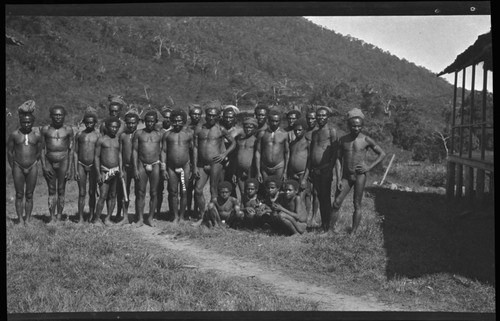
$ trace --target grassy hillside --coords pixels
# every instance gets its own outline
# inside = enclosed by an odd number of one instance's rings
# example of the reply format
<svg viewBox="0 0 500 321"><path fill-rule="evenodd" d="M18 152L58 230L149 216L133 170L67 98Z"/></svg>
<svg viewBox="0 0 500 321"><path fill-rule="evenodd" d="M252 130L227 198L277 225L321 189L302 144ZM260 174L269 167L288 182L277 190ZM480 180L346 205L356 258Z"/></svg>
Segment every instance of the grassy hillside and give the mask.
<svg viewBox="0 0 500 321"><path fill-rule="evenodd" d="M6 16L6 32L23 41L24 46L6 48L6 109L15 115L15 108L27 99L33 99L38 103L37 124L48 122L47 108L56 103L63 103L70 111L69 122L77 121L86 105L104 107L108 94L122 94L127 102L137 105L159 107L173 99L175 106L185 108L189 102L201 103L214 99L252 109L259 100L287 109L296 106L319 105L326 104L334 109L336 117L334 121L345 130L342 117L351 107L360 107L370 116L366 131L375 138L415 152L410 137L430 136L434 128L444 129L444 113L449 109L453 91L452 86L429 71L392 55L360 40L343 36L318 26L301 17L72 17ZM437 141L431 139L428 143L434 144L438 154L444 152ZM15 129L16 123L7 121L6 133ZM400 124L410 120L413 126L410 130ZM106 116L105 108L100 108L100 116ZM423 158L437 158L428 154Z"/></svg>

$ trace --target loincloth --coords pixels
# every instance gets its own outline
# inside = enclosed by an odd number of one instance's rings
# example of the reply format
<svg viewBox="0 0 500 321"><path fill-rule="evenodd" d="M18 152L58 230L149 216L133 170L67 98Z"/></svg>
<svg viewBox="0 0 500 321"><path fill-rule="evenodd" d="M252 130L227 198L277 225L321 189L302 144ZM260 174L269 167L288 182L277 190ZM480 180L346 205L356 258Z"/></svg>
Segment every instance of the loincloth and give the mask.
<svg viewBox="0 0 500 321"><path fill-rule="evenodd" d="M58 161L52 161L46 156L45 155L46 160L50 163L52 168L54 169L58 169L60 168L62 163L63 163L67 160L68 154L66 153L64 158Z"/></svg>
<svg viewBox="0 0 500 321"><path fill-rule="evenodd" d="M178 168L176 168L175 167L174 172L180 175L180 180L182 191L185 192L187 191L187 189L185 177L185 173L182 167Z"/></svg>
<svg viewBox="0 0 500 321"><path fill-rule="evenodd" d="M311 168L310 172L313 176L317 176L320 177L324 175L325 175L325 170L331 171L333 167L332 168L332 164L328 163L325 163L325 164L315 167L311 166Z"/></svg>
<svg viewBox="0 0 500 321"><path fill-rule="evenodd" d="M211 164L206 164L201 161L198 161L196 166L199 168L203 169L205 172L205 173L209 174L209 172L211 168Z"/></svg>
<svg viewBox="0 0 500 321"><path fill-rule="evenodd" d="M91 171L93 166L95 165L92 163L89 165L84 164L80 161L77 162L81 165L82 165L83 169L84 167L85 172L89 172Z"/></svg>
<svg viewBox="0 0 500 321"><path fill-rule="evenodd" d="M154 162L149 164L141 161L142 164L144 168L147 172L151 172L153 170L153 166L162 162L159 160L158 160Z"/></svg>
<svg viewBox="0 0 500 321"><path fill-rule="evenodd" d="M281 162L272 167L270 167L264 164L261 164L262 169L269 175L276 174L274 173L280 169L284 168L284 161L281 161Z"/></svg>
<svg viewBox="0 0 500 321"><path fill-rule="evenodd" d="M115 177L119 172L119 167L117 166L112 168L108 168L103 165L101 165L100 168L102 172L104 172L103 182L106 182Z"/></svg>
<svg viewBox="0 0 500 321"><path fill-rule="evenodd" d="M34 160L36 161L27 167L24 167L18 163L18 162L14 160L13 162L15 166L19 167L24 175L26 175L30 173L32 168L38 164L38 160Z"/></svg>

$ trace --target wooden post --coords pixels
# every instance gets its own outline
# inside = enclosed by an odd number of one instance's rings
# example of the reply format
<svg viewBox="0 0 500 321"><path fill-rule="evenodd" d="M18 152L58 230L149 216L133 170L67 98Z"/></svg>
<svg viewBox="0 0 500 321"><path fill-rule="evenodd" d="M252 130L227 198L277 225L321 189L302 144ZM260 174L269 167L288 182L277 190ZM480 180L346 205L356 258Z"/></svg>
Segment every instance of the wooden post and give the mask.
<svg viewBox="0 0 500 321"><path fill-rule="evenodd" d="M461 164L457 164L456 169L456 190L455 194L456 198L461 198L463 194L462 192L463 182L463 165Z"/></svg>
<svg viewBox="0 0 500 321"><path fill-rule="evenodd" d="M393 154L390 161L388 166L379 185L380 186L382 186L386 178L388 172L390 168L395 157L395 154Z"/></svg>
<svg viewBox="0 0 500 321"><path fill-rule="evenodd" d="M448 161L447 172L447 180L446 195L448 200L451 200L455 194L455 168L456 164L454 162Z"/></svg>
<svg viewBox="0 0 500 321"><path fill-rule="evenodd" d="M485 171L482 169L477 169L476 188L475 199L476 197L477 202L481 202L484 200L485 182Z"/></svg>
<svg viewBox="0 0 500 321"><path fill-rule="evenodd" d="M472 200L473 193L474 173L474 168L471 166L465 166L465 193L465 199L468 201Z"/></svg>

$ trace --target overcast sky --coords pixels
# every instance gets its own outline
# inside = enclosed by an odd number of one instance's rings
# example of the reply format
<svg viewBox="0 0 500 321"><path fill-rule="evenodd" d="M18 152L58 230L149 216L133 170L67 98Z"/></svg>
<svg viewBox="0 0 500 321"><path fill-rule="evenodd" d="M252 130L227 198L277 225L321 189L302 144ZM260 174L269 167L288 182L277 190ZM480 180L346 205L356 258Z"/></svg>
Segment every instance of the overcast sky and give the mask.
<svg viewBox="0 0 500 321"><path fill-rule="evenodd" d="M329 17L325 16L305 17L309 20L343 35L350 35L385 50L398 57L403 58L420 66L424 67L435 73L441 72L454 61L456 57L476 41L478 36L491 30L491 16L481 15L470 16L339 16ZM482 64L481 68L477 68L475 89L482 89ZM454 78L454 73L440 76L453 84ZM492 92L492 76L490 71L488 75L488 90ZM467 80L466 88L470 87L471 80ZM465 75L470 75L470 68Z"/></svg>

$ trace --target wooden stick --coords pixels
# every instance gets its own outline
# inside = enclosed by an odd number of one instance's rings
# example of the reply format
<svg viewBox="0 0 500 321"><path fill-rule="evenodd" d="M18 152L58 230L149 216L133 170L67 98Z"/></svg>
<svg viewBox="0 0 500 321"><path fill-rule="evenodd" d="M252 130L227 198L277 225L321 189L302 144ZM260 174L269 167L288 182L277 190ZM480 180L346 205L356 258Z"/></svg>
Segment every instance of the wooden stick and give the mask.
<svg viewBox="0 0 500 321"><path fill-rule="evenodd" d="M395 157L395 154L393 154L389 164L387 168L379 185L382 186L386 178L388 172L390 168Z"/></svg>

